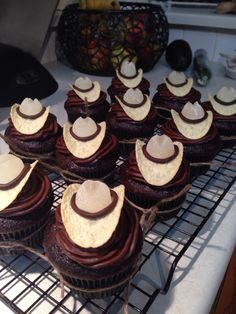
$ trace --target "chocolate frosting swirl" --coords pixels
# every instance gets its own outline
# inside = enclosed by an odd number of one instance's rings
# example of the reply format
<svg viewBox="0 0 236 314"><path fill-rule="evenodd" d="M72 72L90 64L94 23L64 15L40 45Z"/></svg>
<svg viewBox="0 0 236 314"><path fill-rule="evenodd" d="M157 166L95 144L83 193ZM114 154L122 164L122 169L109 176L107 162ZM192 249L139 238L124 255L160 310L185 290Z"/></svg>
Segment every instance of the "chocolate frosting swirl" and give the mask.
<svg viewBox="0 0 236 314"><path fill-rule="evenodd" d="M153 104L157 104L159 106L177 110L177 111L181 111L184 105L188 102L194 103L195 101L200 102L201 95L200 92L193 88L192 87L190 91L187 95L180 97L173 95L167 88L165 82L157 87L157 93L154 95L153 100Z"/></svg>
<svg viewBox="0 0 236 314"><path fill-rule="evenodd" d="M13 203L9 205L6 209L0 211L0 217L9 217L11 218L20 216L24 216L35 212L39 207L40 209L42 204L47 201L49 194L52 194L52 189L51 184L46 174L41 171L37 169L34 169L31 174L26 184L22 190Z"/></svg>
<svg viewBox="0 0 236 314"><path fill-rule="evenodd" d="M114 135L110 135L106 133L105 137L100 147L97 152L90 157L84 159L80 159L71 154L67 148L64 141L63 136L59 137L56 144L56 150L61 154L69 157L71 161L78 165L86 164L95 162L100 159L106 156L111 152L115 150L118 144L118 140L117 139Z"/></svg>
<svg viewBox="0 0 236 314"><path fill-rule="evenodd" d="M111 190L110 190L112 201L109 205L97 212L91 213L85 211L79 208L78 207L76 204L76 193L74 193L71 199L71 206L73 210L81 216L88 219L98 219L103 217L109 214L114 209L116 205L118 200L118 196L115 191Z"/></svg>
<svg viewBox="0 0 236 314"><path fill-rule="evenodd" d="M142 234L137 213L130 209L123 209L121 213L120 219L118 224L110 239L103 245L97 248L82 248L71 241L66 231L61 218L60 205L56 211L56 225L57 229L56 238L62 250L69 258L83 266L88 267L94 270L118 265L124 262L137 253L136 251L139 246L139 241L142 241Z"/></svg>
<svg viewBox="0 0 236 314"><path fill-rule="evenodd" d="M21 133L16 130L12 122L11 118L9 118L9 126L6 131L6 135L9 135L13 137L22 141L41 140L45 140L50 137L52 136L56 136L58 134L60 126L57 124L57 120L55 116L52 114L50 112L47 120L44 125L38 132L31 135L26 135Z"/></svg>

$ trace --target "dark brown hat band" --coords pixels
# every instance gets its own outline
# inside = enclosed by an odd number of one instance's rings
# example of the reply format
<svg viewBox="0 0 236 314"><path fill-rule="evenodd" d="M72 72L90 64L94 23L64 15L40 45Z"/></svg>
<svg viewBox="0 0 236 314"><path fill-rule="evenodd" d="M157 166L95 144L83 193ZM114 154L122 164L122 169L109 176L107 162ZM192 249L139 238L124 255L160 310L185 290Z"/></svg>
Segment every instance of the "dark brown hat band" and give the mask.
<svg viewBox="0 0 236 314"><path fill-rule="evenodd" d="M46 109L44 106L40 112L34 115L27 115L23 113L20 111L20 107L17 107L16 110L17 114L21 117L25 119L33 120L38 118L43 115L46 110Z"/></svg>
<svg viewBox="0 0 236 314"><path fill-rule="evenodd" d="M122 78L127 79L129 80L130 78L130 80L136 78L138 75L139 74L137 69L136 68L136 73L135 74L131 76L127 76L122 73L121 72L121 68L119 68L118 71L119 74Z"/></svg>
<svg viewBox="0 0 236 314"><path fill-rule="evenodd" d="M142 106L146 103L147 99L147 97L148 96L144 95L143 99L139 104L135 104L127 103L124 99L123 97L120 101L126 106L132 108L137 108Z"/></svg>
<svg viewBox="0 0 236 314"><path fill-rule="evenodd" d="M147 150L146 147L148 145L143 145L142 150L144 155L147 159L156 163L164 164L169 162L175 159L177 156L179 152L179 149L177 145L174 145L174 154L172 156L165 158L156 158L150 155Z"/></svg>
<svg viewBox="0 0 236 314"><path fill-rule="evenodd" d="M230 102L227 102L220 100L215 94L214 97L213 97L215 101L221 105L228 106L236 104L236 99L234 99L234 100Z"/></svg>
<svg viewBox="0 0 236 314"><path fill-rule="evenodd" d="M25 164L23 170L21 172L16 178L9 182L5 184L0 184L0 190L4 191L9 190L17 186L20 182L25 176L30 169L30 164Z"/></svg>
<svg viewBox="0 0 236 314"><path fill-rule="evenodd" d="M208 114L205 110L204 112L204 116L202 118L196 119L195 120L187 118L180 112L179 115L182 120L187 123L192 124L197 124L207 119L208 115Z"/></svg>
<svg viewBox="0 0 236 314"><path fill-rule="evenodd" d="M82 89L74 85L75 84L72 85L74 89L80 92L85 93L89 92L90 91L94 88L94 84L93 82L91 87L86 89Z"/></svg>
<svg viewBox="0 0 236 314"><path fill-rule="evenodd" d="M177 88L182 87L188 83L187 79L186 78L185 82L179 84L175 84L171 82L170 81L167 77L166 79L167 83L171 85L172 86Z"/></svg>
<svg viewBox="0 0 236 314"><path fill-rule="evenodd" d="M72 127L70 127L70 130L69 130L72 137L76 139L77 140L85 142L93 139L99 134L101 130L101 126L97 124L96 123L97 129L94 134L93 134L89 136L84 137L78 136L74 133Z"/></svg>
<svg viewBox="0 0 236 314"><path fill-rule="evenodd" d="M74 193L71 199L71 206L73 210L81 216L88 219L99 219L104 217L108 215L114 209L116 205L118 200L118 196L115 191L111 190L110 190L112 201L110 204L101 210L95 213L90 213L83 210L77 207L75 200L76 196L76 193Z"/></svg>

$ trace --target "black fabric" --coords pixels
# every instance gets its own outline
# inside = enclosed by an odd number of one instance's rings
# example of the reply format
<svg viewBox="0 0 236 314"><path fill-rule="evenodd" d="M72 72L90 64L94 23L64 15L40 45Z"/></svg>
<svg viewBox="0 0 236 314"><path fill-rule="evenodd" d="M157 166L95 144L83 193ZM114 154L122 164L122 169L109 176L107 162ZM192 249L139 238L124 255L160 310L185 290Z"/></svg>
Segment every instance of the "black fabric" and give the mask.
<svg viewBox="0 0 236 314"><path fill-rule="evenodd" d="M0 107L7 107L13 105L15 102L20 103L25 97L42 99L50 95L56 91L58 87L57 83L50 73L41 65L39 61L29 54L13 46L2 44L0 43L0 91Z"/></svg>

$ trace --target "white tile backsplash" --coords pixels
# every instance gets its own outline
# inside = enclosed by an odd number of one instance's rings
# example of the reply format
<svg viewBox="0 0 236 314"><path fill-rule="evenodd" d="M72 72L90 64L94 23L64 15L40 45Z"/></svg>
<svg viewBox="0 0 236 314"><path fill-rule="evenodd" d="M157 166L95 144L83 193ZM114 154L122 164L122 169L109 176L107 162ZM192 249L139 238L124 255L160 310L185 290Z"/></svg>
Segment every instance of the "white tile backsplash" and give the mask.
<svg viewBox="0 0 236 314"><path fill-rule="evenodd" d="M216 42L216 33L214 32L210 32L194 30L184 30L184 34L183 39L185 39L190 45L192 49L193 55L196 50L200 48L204 48L208 53L208 57L211 61L213 59L215 46Z"/></svg>
<svg viewBox="0 0 236 314"><path fill-rule="evenodd" d="M221 60L219 53L222 52L230 54L236 54L235 49L236 51L236 34L233 34L219 33L220 32L216 33L216 44L213 59L213 61L217 61L216 62Z"/></svg>
<svg viewBox="0 0 236 314"><path fill-rule="evenodd" d="M184 30L182 29L177 29L171 28L169 32L169 43L170 43L174 40L179 39L183 39L184 35Z"/></svg>

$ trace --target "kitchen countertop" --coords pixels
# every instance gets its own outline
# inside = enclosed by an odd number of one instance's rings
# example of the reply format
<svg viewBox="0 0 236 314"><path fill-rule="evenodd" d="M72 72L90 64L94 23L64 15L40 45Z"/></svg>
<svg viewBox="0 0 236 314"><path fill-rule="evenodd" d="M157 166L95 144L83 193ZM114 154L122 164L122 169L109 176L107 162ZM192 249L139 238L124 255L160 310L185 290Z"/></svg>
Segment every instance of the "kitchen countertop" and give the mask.
<svg viewBox="0 0 236 314"><path fill-rule="evenodd" d="M235 229L236 211L236 184L234 184L212 215L179 262L176 268L168 293L164 295L159 294L147 313L160 314L164 313L177 314L205 314L209 313L212 304L214 300L236 243L236 233ZM59 63L48 64L47 67L57 80L59 84L58 92L41 101L46 105L50 105L52 113L57 115L59 123L63 125L67 118L63 106L67 92L69 88L68 83L74 82L81 74ZM208 90L215 92L222 86L235 86L235 80L224 77L224 70L221 64L212 64L213 76L207 87L202 88L196 87L202 92L202 100L206 100ZM150 81L151 87L151 98L155 92L156 86L161 83L170 70L162 59L153 70L143 75ZM9 108L0 108L0 132L4 131L6 127L9 114ZM145 274L154 280L158 271L157 264L154 259L152 266L145 270ZM97 77L89 76L93 79L99 80L104 91L110 85L111 77ZM0 306L1 313L7 314L13 312L7 308L3 303ZM8 150L7 145L0 141L0 152L3 153ZM44 312L48 314L50 310L45 307ZM36 309L31 313L40 313ZM86 309L81 313L89 313ZM57 313L65 313L61 312L58 308ZM0 288L2 279L0 275ZM155 253L153 257L155 260Z"/></svg>

